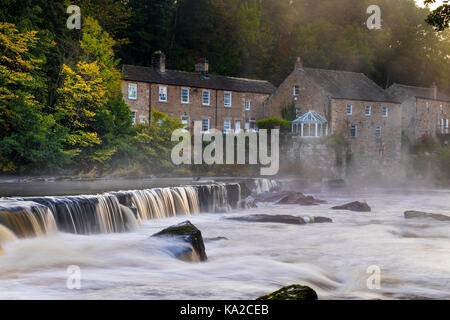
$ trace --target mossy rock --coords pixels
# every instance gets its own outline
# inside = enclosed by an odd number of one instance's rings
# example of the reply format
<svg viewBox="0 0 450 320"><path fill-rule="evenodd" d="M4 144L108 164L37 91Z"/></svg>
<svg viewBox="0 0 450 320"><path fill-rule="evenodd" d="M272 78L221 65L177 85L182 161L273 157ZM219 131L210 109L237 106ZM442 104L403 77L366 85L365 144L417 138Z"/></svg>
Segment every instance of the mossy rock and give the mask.
<svg viewBox="0 0 450 320"><path fill-rule="evenodd" d="M286 286L278 290L266 295L260 297L255 300L295 300L310 301L318 299L317 293L310 287L297 284Z"/></svg>
<svg viewBox="0 0 450 320"><path fill-rule="evenodd" d="M203 261L207 260L207 258L203 238L200 230L193 225L190 221L185 221L181 223L167 228L159 232L152 235L152 237L174 237L182 240L190 244L191 246L190 250L184 250L178 254L178 258L184 260L193 261L197 260L193 257L198 257L199 261Z"/></svg>

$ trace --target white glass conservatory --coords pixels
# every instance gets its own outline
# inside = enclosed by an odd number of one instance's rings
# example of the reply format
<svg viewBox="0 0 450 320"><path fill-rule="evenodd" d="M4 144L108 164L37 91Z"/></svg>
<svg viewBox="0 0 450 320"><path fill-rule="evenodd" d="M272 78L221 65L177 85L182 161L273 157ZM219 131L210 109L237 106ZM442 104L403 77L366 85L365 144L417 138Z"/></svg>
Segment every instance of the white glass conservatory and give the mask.
<svg viewBox="0 0 450 320"><path fill-rule="evenodd" d="M315 111L311 110L306 113L295 120L292 123L291 131L298 134L302 137L319 137L328 135L328 123L325 117L324 117Z"/></svg>

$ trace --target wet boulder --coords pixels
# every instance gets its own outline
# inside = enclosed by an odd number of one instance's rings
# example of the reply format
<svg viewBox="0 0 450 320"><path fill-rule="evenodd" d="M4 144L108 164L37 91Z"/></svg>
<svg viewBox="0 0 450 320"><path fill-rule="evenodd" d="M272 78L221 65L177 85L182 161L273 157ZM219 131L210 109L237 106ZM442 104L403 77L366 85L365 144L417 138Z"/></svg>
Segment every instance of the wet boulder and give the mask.
<svg viewBox="0 0 450 320"><path fill-rule="evenodd" d="M210 241L214 241L229 240L227 237L222 236L218 236L216 237L208 238L204 238L205 243L206 242Z"/></svg>
<svg viewBox="0 0 450 320"><path fill-rule="evenodd" d="M308 206L311 205L316 205L326 203L326 201L314 198L314 197L305 195L301 192L291 191L284 191L276 193L264 193L257 195L256 200L263 202L275 202L275 204L295 204Z"/></svg>
<svg viewBox="0 0 450 320"><path fill-rule="evenodd" d="M203 238L200 230L193 225L190 221L185 221L181 223L167 228L159 232L152 235L152 237L169 237L179 239L189 244L190 246L183 248L176 253L177 257L183 260L190 261L196 261L198 260L203 261L207 260L207 257L204 244Z"/></svg>
<svg viewBox="0 0 450 320"><path fill-rule="evenodd" d="M404 216L406 219L423 218L429 218L441 221L450 221L450 216L445 215L441 214L437 214L424 212L418 211L409 210L404 212Z"/></svg>
<svg viewBox="0 0 450 320"><path fill-rule="evenodd" d="M230 220L252 222L273 223L296 224L306 224L306 222L302 217L298 217L289 215L272 215L260 214L256 214L254 215L242 216L238 217L234 217L226 218Z"/></svg>
<svg viewBox="0 0 450 320"><path fill-rule="evenodd" d="M278 290L266 295L260 297L255 300L293 300L312 301L318 299L317 293L310 287L297 284L286 286Z"/></svg>
<svg viewBox="0 0 450 320"><path fill-rule="evenodd" d="M354 201L340 206L335 206L330 209L339 210L347 210L361 212L370 212L371 210L370 206L365 202Z"/></svg>
<svg viewBox="0 0 450 320"><path fill-rule="evenodd" d="M317 216L313 218L313 223L330 223L334 221L331 218L319 216Z"/></svg>

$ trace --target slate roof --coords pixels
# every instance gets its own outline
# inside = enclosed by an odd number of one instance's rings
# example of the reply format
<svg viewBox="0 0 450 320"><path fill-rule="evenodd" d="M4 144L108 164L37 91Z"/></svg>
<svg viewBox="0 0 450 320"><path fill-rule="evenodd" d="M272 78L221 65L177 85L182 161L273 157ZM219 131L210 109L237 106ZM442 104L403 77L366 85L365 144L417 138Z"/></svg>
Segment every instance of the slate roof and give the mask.
<svg viewBox="0 0 450 320"><path fill-rule="evenodd" d="M218 90L225 90L243 92L247 92L267 94L272 94L276 89L270 82L266 81L231 77L211 74L206 78L198 73L190 72L186 72L166 69L166 73L161 73L151 67L145 67L130 65L122 65L122 78L127 80L160 84L183 86L187 86L197 88L204 88Z"/></svg>
<svg viewBox="0 0 450 320"><path fill-rule="evenodd" d="M329 94L332 98L354 100L369 101L395 103L399 103L397 99L384 90L362 73L322 69L308 68L305 67L299 70L303 70L308 78L311 79L319 86Z"/></svg>
<svg viewBox="0 0 450 320"><path fill-rule="evenodd" d="M411 86L399 84L396 83L392 85L386 90L392 95L395 95L401 102L411 97L414 97L427 99L434 100L433 88ZM436 100L446 101L450 102L450 97L438 91Z"/></svg>

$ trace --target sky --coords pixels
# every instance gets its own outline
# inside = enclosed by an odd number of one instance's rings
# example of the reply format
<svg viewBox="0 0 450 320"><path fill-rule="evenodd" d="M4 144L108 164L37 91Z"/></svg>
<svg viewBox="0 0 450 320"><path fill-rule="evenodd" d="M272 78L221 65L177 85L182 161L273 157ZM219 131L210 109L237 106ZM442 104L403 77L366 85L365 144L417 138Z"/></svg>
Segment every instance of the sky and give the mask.
<svg viewBox="0 0 450 320"><path fill-rule="evenodd" d="M434 9L443 4L443 0L437 0L436 3L429 6L430 9ZM415 0L415 2L416 2L418 6L423 7L424 7L426 6L422 3L425 1L421 0Z"/></svg>

